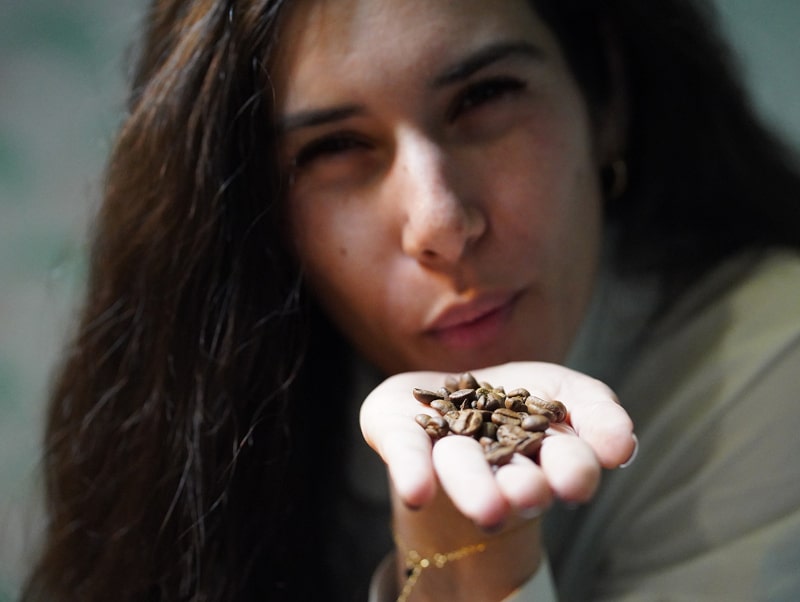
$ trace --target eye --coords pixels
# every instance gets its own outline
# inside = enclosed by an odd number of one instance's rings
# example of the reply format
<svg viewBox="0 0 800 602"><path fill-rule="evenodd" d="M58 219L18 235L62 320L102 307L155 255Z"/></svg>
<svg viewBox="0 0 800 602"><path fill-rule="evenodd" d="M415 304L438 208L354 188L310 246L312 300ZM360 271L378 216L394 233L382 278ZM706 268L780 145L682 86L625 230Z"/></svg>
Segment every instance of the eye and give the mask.
<svg viewBox="0 0 800 602"><path fill-rule="evenodd" d="M327 135L312 141L301 148L294 158L293 165L296 168L302 168L307 166L318 160L346 154L355 150L368 148L368 143L356 135L349 133L334 133L336 134Z"/></svg>
<svg viewBox="0 0 800 602"><path fill-rule="evenodd" d="M451 121L457 118L464 113L491 102L524 91L527 83L519 79L511 77L496 77L477 82L469 86L458 95L449 116Z"/></svg>

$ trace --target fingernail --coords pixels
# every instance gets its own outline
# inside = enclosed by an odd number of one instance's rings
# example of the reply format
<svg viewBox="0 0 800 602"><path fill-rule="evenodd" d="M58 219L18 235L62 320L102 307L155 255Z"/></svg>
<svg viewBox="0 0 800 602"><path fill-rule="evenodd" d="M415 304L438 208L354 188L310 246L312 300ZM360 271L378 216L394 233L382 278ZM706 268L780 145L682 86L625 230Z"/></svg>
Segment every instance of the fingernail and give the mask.
<svg viewBox="0 0 800 602"><path fill-rule="evenodd" d="M620 465L620 468L625 468L631 465L637 457L639 449L639 442L638 438L636 434L632 434L634 441L635 445L633 451L631 455L627 461Z"/></svg>

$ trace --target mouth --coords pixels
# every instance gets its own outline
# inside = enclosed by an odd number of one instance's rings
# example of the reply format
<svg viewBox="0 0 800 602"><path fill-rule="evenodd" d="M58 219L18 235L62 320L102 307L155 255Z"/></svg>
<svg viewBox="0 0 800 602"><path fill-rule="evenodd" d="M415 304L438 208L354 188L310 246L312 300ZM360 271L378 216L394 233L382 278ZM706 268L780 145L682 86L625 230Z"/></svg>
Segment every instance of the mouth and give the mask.
<svg viewBox="0 0 800 602"><path fill-rule="evenodd" d="M427 334L448 348L456 349L472 349L497 340L511 315L521 292L486 296L464 304L449 307L439 314L426 331Z"/></svg>

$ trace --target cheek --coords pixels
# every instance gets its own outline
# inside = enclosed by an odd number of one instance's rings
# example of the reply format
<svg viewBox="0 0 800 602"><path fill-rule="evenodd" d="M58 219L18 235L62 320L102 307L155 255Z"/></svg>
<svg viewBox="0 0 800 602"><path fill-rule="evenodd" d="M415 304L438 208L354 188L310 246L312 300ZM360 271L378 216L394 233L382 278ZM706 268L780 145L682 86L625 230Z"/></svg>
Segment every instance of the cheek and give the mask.
<svg viewBox="0 0 800 602"><path fill-rule="evenodd" d="M496 154L496 159L489 170L493 189L489 194L493 199L503 199L496 206L496 219L502 222L504 231L525 242L533 252L544 252L547 247L558 246L568 254L581 249L585 237L594 238L600 219L600 206L594 162L587 150L586 138L576 133L568 135L553 125L526 132L504 151Z"/></svg>
<svg viewBox="0 0 800 602"><path fill-rule="evenodd" d="M385 272L385 250L381 243L389 238L384 232L378 230L379 224L376 217L364 211L352 211L347 207L311 203L304 200L295 200L295 207L290 216L297 255L304 269L307 282L330 316L345 330L360 327L354 323L356 317L374 321L383 307L381 287L377 286L376 275Z"/></svg>
<svg viewBox="0 0 800 602"><path fill-rule="evenodd" d="M515 250L526 257L525 265L515 264L520 270L534 270L542 301L553 315L553 323L558 322L564 349L575 330L590 297L599 257L602 226L602 204L599 187L597 164L587 120L574 108L569 111L556 109L521 131L513 146L504 153L505 161L498 160L494 166L500 176L494 192L504 198L502 215L504 240L516 240Z"/></svg>

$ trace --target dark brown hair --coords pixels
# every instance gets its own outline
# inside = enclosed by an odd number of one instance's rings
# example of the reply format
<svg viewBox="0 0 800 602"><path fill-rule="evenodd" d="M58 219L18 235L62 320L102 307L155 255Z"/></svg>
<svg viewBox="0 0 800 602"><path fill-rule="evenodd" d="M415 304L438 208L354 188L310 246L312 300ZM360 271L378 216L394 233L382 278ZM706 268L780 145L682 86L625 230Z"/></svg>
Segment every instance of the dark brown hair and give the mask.
<svg viewBox="0 0 800 602"><path fill-rule="evenodd" d="M316 500L335 491L337 459L325 430L302 410L315 402L308 383L338 377L339 364L319 361L322 356L346 363L346 346L305 295L295 263L286 249L280 187L271 132L272 109L267 64L284 3L278 0L155 0L150 10L131 93L129 110L109 163L103 204L95 226L87 295L76 331L55 380L47 421L43 462L49 521L40 558L25 589L24 600L200 601L334 599L318 555L331 509ZM619 253L630 270L654 270L687 281L726 256L750 245L800 245L800 183L787 153L755 119L705 11L695 1L533 1L557 34L591 105L608 102L610 91L606 49L609 30L620 47L632 111L627 158L632 173L627 194L609 207L609 217L623 231Z"/></svg>

